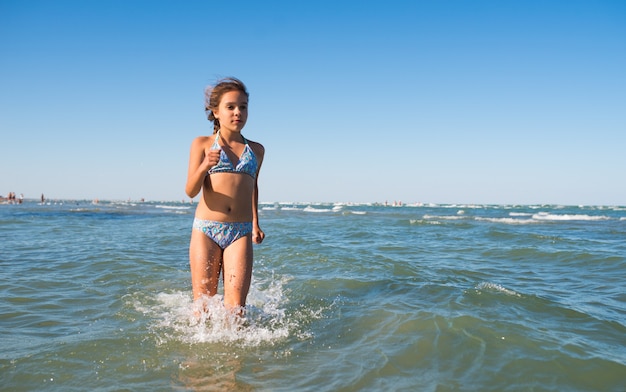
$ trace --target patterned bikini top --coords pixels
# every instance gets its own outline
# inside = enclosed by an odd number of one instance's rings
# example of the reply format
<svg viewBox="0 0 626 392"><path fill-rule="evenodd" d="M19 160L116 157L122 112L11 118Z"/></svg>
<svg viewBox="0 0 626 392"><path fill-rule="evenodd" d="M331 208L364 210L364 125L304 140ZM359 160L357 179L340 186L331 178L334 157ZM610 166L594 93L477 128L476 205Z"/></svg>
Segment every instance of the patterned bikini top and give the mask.
<svg viewBox="0 0 626 392"><path fill-rule="evenodd" d="M208 174L221 173L246 173L256 179L258 167L258 163L255 155L247 140L243 138L245 146L243 153L242 153L236 166L232 163L225 151L221 147L218 142L220 135L219 130L216 135L211 150L220 149L220 159L217 164L208 170Z"/></svg>

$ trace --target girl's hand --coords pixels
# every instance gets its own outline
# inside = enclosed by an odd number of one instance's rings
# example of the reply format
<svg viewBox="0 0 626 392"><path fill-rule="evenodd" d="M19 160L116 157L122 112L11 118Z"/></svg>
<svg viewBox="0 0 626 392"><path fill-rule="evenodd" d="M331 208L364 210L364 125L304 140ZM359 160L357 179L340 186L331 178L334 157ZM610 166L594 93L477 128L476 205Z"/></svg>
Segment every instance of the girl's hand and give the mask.
<svg viewBox="0 0 626 392"><path fill-rule="evenodd" d="M206 167L206 171L213 167L219 163L221 150L219 149L205 149L204 156L204 158L201 164L202 165Z"/></svg>
<svg viewBox="0 0 626 392"><path fill-rule="evenodd" d="M263 231L259 228L255 228L252 232L252 239L253 243L257 244L261 244L265 237L265 235Z"/></svg>

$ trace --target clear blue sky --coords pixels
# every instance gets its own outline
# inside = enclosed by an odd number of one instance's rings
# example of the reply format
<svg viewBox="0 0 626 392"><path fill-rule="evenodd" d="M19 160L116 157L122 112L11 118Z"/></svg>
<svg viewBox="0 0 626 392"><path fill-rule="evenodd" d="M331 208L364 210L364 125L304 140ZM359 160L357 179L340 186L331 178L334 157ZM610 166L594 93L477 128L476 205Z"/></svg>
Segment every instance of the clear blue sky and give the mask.
<svg viewBox="0 0 626 392"><path fill-rule="evenodd" d="M266 146L266 159L259 179L261 201L366 202L402 202L530 204L538 203L626 205L626 1L618 1L294 1L40 1L0 0L0 195L12 191L36 199L44 192L49 198L183 200L189 149L192 139L213 130L203 111L203 88L219 77L232 75L244 80L250 91L250 116L243 135Z"/></svg>

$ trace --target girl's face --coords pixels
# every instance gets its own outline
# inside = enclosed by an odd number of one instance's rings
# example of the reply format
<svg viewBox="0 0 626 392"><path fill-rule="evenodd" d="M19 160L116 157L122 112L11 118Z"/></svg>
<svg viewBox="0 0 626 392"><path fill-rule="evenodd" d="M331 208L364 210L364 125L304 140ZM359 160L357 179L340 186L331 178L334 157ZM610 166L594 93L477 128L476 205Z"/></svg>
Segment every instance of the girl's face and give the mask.
<svg viewBox="0 0 626 392"><path fill-rule="evenodd" d="M217 110L214 113L215 118L219 120L220 128L233 132L240 132L246 123L248 115L248 100L245 93L238 91L230 91L223 94Z"/></svg>

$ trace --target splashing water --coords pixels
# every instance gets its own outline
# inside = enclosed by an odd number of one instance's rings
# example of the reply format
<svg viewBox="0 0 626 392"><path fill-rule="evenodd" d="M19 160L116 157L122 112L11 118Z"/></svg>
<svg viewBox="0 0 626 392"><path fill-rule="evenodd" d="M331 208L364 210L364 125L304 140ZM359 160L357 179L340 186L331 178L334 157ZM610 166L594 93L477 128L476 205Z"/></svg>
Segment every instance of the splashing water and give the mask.
<svg viewBox="0 0 626 392"><path fill-rule="evenodd" d="M175 341L186 343L232 343L243 346L257 346L263 343L275 343L289 337L291 331L298 329L298 318L288 318L286 310L287 301L283 293L282 281L271 281L265 288L261 287L262 283L253 283L249 295L244 317L240 317L224 307L222 293L211 297L206 296L194 302L189 292L158 293L153 299L135 300L133 307L153 320L149 328L160 345Z"/></svg>

